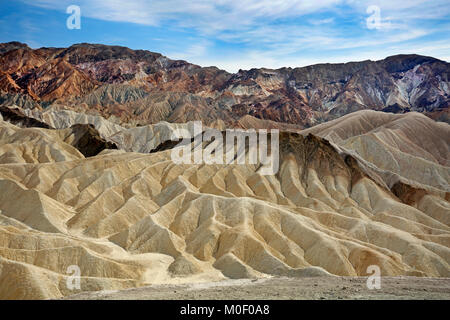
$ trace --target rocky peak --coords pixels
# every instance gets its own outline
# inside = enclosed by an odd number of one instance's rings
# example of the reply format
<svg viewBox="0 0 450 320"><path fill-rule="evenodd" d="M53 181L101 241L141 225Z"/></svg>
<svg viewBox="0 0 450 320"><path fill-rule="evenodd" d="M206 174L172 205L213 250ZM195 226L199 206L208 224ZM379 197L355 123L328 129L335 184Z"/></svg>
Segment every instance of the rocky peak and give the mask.
<svg viewBox="0 0 450 320"><path fill-rule="evenodd" d="M223 120L230 126L246 114L261 119L307 127L356 111L366 109L400 113L418 111L436 119L448 120L450 100L450 64L431 57L415 55L397 55L378 61L367 61L332 64L319 64L298 68L282 68L274 70L265 68L245 70L232 74L214 67L203 67L181 60L172 60L157 53L144 50L133 50L125 47L83 43L66 48L44 48L33 50L20 43L0 44L1 77L0 82L0 101L12 101L2 95L22 94L39 103L43 107L66 108L78 111L95 112L107 117L118 116L122 122L148 124L160 121L186 121L203 119L208 124L211 118Z"/></svg>

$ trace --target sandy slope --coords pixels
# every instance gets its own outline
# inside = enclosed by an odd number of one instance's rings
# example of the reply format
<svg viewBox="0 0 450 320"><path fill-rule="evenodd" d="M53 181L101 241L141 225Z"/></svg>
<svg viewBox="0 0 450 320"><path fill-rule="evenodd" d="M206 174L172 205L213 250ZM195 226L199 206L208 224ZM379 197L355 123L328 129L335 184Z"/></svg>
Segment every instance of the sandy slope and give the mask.
<svg viewBox="0 0 450 320"><path fill-rule="evenodd" d="M450 193L449 179L450 180L449 158L450 150L450 126L445 123L434 121L419 113L396 114L365 110L352 113L335 120L301 131L305 136L310 133L323 137L336 145L339 149L356 157L363 166L380 177L390 189L399 179L409 184L417 184L431 190L439 190ZM179 124L163 122L153 125L131 128L125 128L99 116L82 114L67 110L48 110L44 112L28 109L23 111L26 115L44 122L54 128L63 129L79 123L93 125L105 140L115 143L121 150L148 153L164 142L170 139L176 129L182 128L193 132L193 123ZM235 124L240 128L278 128L289 131L300 131L293 126L284 125L266 120L257 119L250 116L245 116ZM219 121L212 126L224 130L224 123Z"/></svg>
<svg viewBox="0 0 450 320"><path fill-rule="evenodd" d="M170 159L171 150L148 154L109 150L94 157L86 158L46 129L22 129L0 121L0 146L13 152L0 152L0 298L57 298L75 293L66 287L67 267L77 264L81 270L81 287L83 291L116 290L158 283L208 282L226 279L261 278L267 275L297 277L334 275L347 276L364 276L369 265L378 265L383 275L396 276L400 275L442 277L450 277L450 209L448 193L439 188L430 189L416 181L417 186L402 184L392 191L376 170L377 164L359 163L321 138L284 132L280 136L280 170L276 176L263 176L258 173L259 165L215 165L191 164L175 165ZM445 171L449 168L429 159L428 163ZM435 145L445 145L447 137L436 137ZM431 172L429 177L442 178L448 186L448 175L438 176ZM369 164L376 168L369 172L364 168Z"/></svg>
<svg viewBox="0 0 450 320"><path fill-rule="evenodd" d="M368 110L364 110L347 115L335 120L301 131L305 135L310 133L323 137L355 155L358 159L363 160L369 165L375 165L378 173L390 187L400 177L409 183L418 183L422 186L426 186L449 192L450 170L450 126L442 122L436 122L421 114L414 112L399 115Z"/></svg>

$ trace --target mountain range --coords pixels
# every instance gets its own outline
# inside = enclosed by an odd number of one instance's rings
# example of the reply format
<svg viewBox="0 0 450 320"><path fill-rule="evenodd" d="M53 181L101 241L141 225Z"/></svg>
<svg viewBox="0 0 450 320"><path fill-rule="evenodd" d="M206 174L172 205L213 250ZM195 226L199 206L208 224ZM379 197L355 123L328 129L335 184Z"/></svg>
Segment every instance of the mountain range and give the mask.
<svg viewBox="0 0 450 320"><path fill-rule="evenodd" d="M414 111L421 112L436 120L449 122L450 90L450 64L434 58L416 55L397 55L378 61L366 61L341 64L321 64L298 68L240 70L234 74L212 67L202 67L183 61L170 59L160 54L142 50L132 50L125 47L90 44L77 44L67 48L47 48L31 49L25 44L17 42L0 44L0 104L6 106L14 105L28 109L64 109L100 115L120 124L143 125L164 121L181 123L194 120L202 120L207 126L220 119L228 126L240 127L243 122L258 126L258 122L272 121L273 127L283 124L302 129L363 109L399 113Z"/></svg>
<svg viewBox="0 0 450 320"><path fill-rule="evenodd" d="M65 48L42 48L33 50L23 43L11 42L0 47L0 299L49 299L69 297L81 292L106 292L147 286L200 283L206 287L232 279L285 279L319 277L323 280L368 276L369 267L378 266L382 276L450 278L450 127L448 123L449 89L449 63L432 58L413 55L396 56L377 61L317 65L293 69L253 69L232 74L214 67L205 68L146 51L101 45L81 44ZM279 170L272 175L261 175L262 163L176 163L172 157L174 132L183 129L193 133L194 120L203 120L203 128L215 128L224 136L229 128L279 129L279 148L269 148L279 156ZM69 286L74 266L80 269L80 288ZM197 144L193 139L185 145L193 151Z"/></svg>

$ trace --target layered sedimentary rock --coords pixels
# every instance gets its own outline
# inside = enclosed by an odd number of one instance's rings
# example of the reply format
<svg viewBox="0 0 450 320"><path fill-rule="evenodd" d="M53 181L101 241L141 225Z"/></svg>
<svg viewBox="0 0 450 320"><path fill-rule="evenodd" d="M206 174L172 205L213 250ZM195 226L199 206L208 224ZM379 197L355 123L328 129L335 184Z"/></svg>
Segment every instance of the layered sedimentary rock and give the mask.
<svg viewBox="0 0 450 320"><path fill-rule="evenodd" d="M2 117L1 120L8 120L8 122L2 121L0 128L0 156L2 163L40 163L62 161L94 156L106 149L117 149L117 145L113 142L104 140L95 128L89 124L75 124L68 128L57 130L53 129L41 130L37 128L50 128L48 125L33 118L29 118L19 113L1 112ZM21 128L10 123L11 122L21 126L26 125L31 127Z"/></svg>
<svg viewBox="0 0 450 320"><path fill-rule="evenodd" d="M434 121L418 113L396 114L363 110L308 129L302 130L295 126L283 125L285 131L298 132L304 135L313 134L323 137L334 144L340 152L344 152L357 158L365 168L384 181L386 186L390 187L401 178L409 184L416 183L448 192L450 191L448 184L450 178L448 170L449 162L450 128L447 124ZM102 138L115 144L122 150L147 153L169 140L177 129L185 129L193 134L193 123L181 124L163 122L157 124L131 128L126 128L105 119L99 116L82 114L71 111L51 111L23 110L24 115L58 129L68 128L77 123L89 124L95 127ZM246 129L252 128L259 129L279 128L280 123L257 119L250 116L245 116L233 124L235 128ZM211 127L222 130L227 126L221 121L212 123Z"/></svg>
<svg viewBox="0 0 450 320"><path fill-rule="evenodd" d="M302 131L302 135L311 133L325 138L351 153L369 167L374 169L390 187L400 179L410 184L416 183L447 192L450 191L449 182L450 128L448 124L434 121L416 112L400 115L370 111L362 111L347 115L336 120Z"/></svg>
<svg viewBox="0 0 450 320"><path fill-rule="evenodd" d="M157 53L141 50L132 50L124 47L87 44L79 44L66 48L42 48L34 50L23 44L15 42L0 45L0 104L8 106L14 104L26 108L68 109L79 112L90 112L125 123L142 125L153 124L163 121L182 123L201 119L207 126L219 118L229 127L246 115L263 121L268 120L283 130L287 124L305 128L359 110L368 109L398 113L414 111L421 112L434 119L448 122L450 99L450 64L431 57L415 55L397 55L378 61L366 61L341 64L321 64L299 68L262 69L240 70L235 75L211 66L205 68L183 61L174 61ZM256 120L243 119L248 124Z"/></svg>
<svg viewBox="0 0 450 320"><path fill-rule="evenodd" d="M20 108L8 107L0 106L0 115L2 116L2 120L4 120L13 124L20 127L30 127L51 128L49 125L35 118L27 116L25 111L21 110Z"/></svg>
<svg viewBox="0 0 450 320"><path fill-rule="evenodd" d="M114 46L81 44L65 48L42 48L34 50L21 43L14 42L0 45L0 299L55 298L76 293L67 284L72 266L79 266L81 274L81 291L114 290L151 284L223 280L227 278L258 278L273 275L294 277L343 275L352 276L366 275L368 265L378 265L383 275L450 277L450 211L450 126L433 120L449 121L449 63L432 58L414 55L400 55L377 61L318 65L301 68L254 69L231 74L213 67L203 68L184 61L173 61L157 53ZM182 128L193 134L194 120L201 120L205 126L223 131L227 128L281 129L278 148L270 150L280 155L280 169L273 175L261 175L261 164L176 164L172 159L173 135ZM334 118L339 119L301 130Z"/></svg>
<svg viewBox="0 0 450 320"><path fill-rule="evenodd" d="M260 164L174 164L171 146L158 149L174 127L166 122L146 127L124 128L107 120L72 114L60 119L53 113L44 113L40 119L56 129L22 128L0 120L0 295L2 299L27 298L55 298L79 292L68 287L69 266L77 265L81 272L81 291L114 290L152 284L219 280L229 278L253 278L277 275L296 277L320 275L365 276L369 265L378 265L383 275L403 275L450 277L450 254L448 136L449 126L432 121L421 115L387 115L377 112L364 112L318 128L313 132L280 132L279 149L280 167L276 175L260 175ZM72 128L77 117L97 130L102 139L123 135L117 151L106 149L93 157L85 157L62 132ZM385 162L396 162L391 172L373 155L387 149L391 155ZM137 141L141 141L140 152L131 152ZM425 125L421 137L415 131L418 125ZM139 140L140 130L147 130L149 136ZM416 172L412 173L407 161L412 161Z"/></svg>

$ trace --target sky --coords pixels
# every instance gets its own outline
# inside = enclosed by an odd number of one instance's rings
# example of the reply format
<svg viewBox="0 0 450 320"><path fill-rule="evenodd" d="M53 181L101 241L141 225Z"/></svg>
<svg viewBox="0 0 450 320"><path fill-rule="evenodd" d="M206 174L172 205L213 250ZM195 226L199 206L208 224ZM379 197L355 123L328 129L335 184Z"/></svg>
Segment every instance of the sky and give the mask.
<svg viewBox="0 0 450 320"><path fill-rule="evenodd" d="M239 69L297 67L320 63L335 63L368 60L379 60L391 55L412 53L431 56L450 62L450 0L372 0L368 1L344 0L127 0L0 0L0 42L18 41L26 43L32 48L45 47L64 47L83 42L125 46L134 49L143 49L161 53L172 59L181 59L203 66L215 66L236 73ZM70 6L78 6L80 13L77 26L77 11L68 10Z"/></svg>

